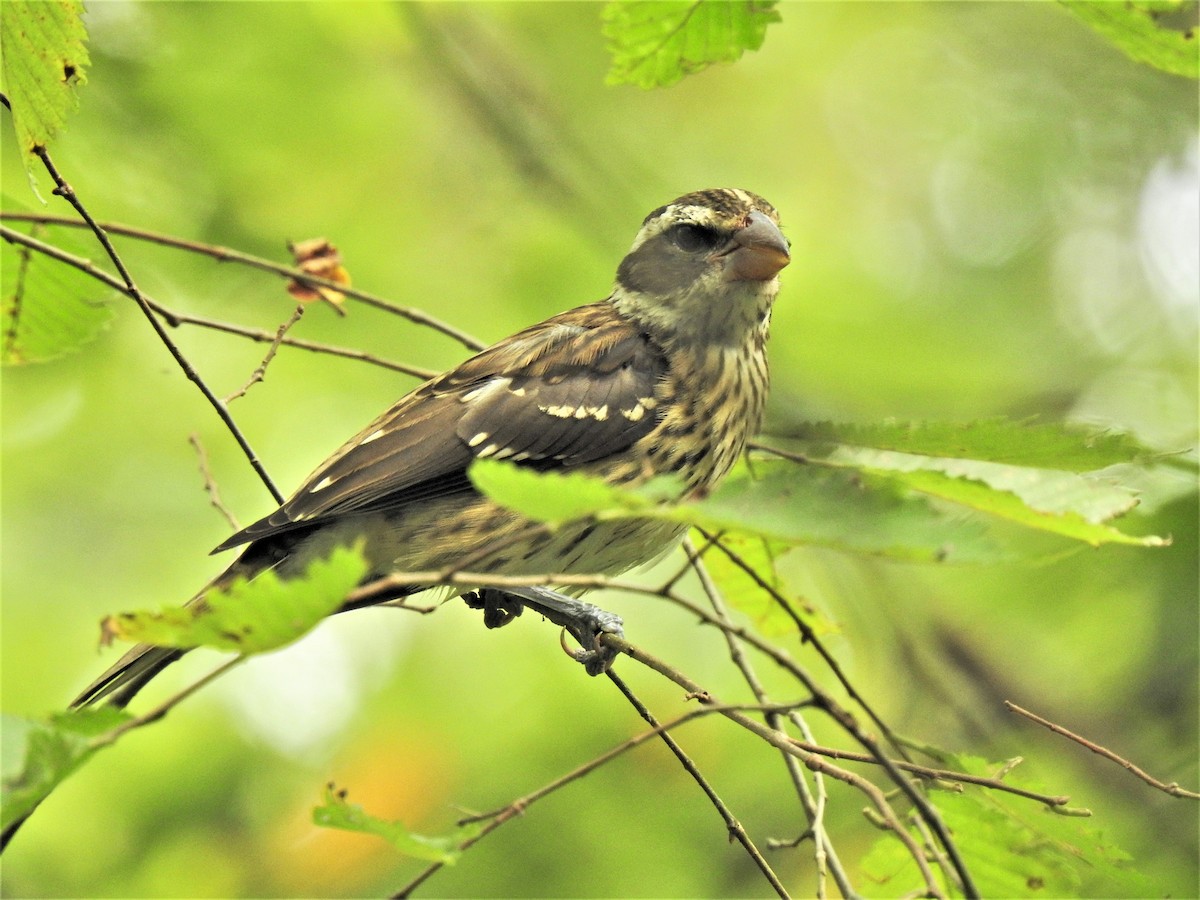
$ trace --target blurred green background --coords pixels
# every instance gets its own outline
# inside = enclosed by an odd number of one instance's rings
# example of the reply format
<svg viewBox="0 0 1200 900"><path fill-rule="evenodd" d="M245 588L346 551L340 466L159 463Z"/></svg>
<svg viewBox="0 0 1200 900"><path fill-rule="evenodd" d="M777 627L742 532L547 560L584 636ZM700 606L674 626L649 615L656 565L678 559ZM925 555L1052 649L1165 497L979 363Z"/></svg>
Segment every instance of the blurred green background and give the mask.
<svg viewBox="0 0 1200 900"><path fill-rule="evenodd" d="M438 315L487 340L604 293L645 213L686 190L745 186L777 205L794 248L773 327L771 422L1043 416L1132 430L1158 450L1190 451L1197 436L1198 189L1196 83L1136 65L1054 4L785 4L761 51L656 92L607 86L599 4L111 3L89 5L91 67L80 110L53 156L95 216L285 260L285 241L325 235L339 247L357 286ZM559 651L552 628L528 618L494 634L457 602L428 617L371 610L325 625L299 645L250 664L96 759L55 793L13 843L4 860L4 896L373 896L396 889L420 868L370 838L315 829L309 811L331 778L371 811L433 834L463 809L506 804L641 729L605 679L587 680ZM1163 780L1197 787L1197 492L1186 468L1131 474L1145 490L1131 529L1173 536L1168 550L1105 548L1037 564L940 570L804 552L794 562L809 597L842 625L830 642L859 688L899 732L993 759L1024 755L1045 787L1097 812L1092 824L1128 851L1165 896L1197 896L1197 810L1002 711L1010 698L1120 751ZM245 523L269 511L271 502L222 428L128 302L116 301L112 327L82 354L3 374L3 709L32 717L60 707L107 662L93 651L102 614L183 601L222 566L205 555L229 530L207 503L187 434L201 435L225 499ZM764 896L770 893L690 780L657 744L648 744L502 827L425 887L425 896ZM284 490L415 382L379 368L284 350L234 413ZM143 290L170 307L274 329L292 309L279 280L124 239L118 242ZM803 830L776 754L719 722L702 721L679 735L759 844ZM440 370L465 355L452 341L355 304L345 319L311 308L294 333ZM735 700L723 643L671 609L619 595L604 602L625 617L632 639ZM265 351L246 342L185 329L174 335L219 394L241 387ZM849 867L879 836L861 817L862 797L834 787L832 833ZM679 691L626 664L621 670L664 719L683 709ZM799 896L813 891L808 845L771 859ZM4 190L31 205L5 116ZM176 686L213 663L209 655L163 678ZM801 661L823 674L809 650L791 645Z"/></svg>

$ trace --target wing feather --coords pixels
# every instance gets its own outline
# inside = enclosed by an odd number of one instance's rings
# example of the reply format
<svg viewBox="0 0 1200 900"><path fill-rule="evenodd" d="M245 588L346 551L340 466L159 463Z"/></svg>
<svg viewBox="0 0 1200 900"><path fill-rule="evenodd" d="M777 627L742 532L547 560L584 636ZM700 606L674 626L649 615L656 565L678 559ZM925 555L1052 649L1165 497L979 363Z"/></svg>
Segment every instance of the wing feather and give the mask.
<svg viewBox="0 0 1200 900"><path fill-rule="evenodd" d="M667 368L661 350L605 302L575 309L514 335L410 393L340 449L278 510L232 536L218 547L218 551L348 514L399 510L411 503L472 491L465 469L476 456L506 458L543 468L579 466L622 451L655 426L654 394Z"/></svg>

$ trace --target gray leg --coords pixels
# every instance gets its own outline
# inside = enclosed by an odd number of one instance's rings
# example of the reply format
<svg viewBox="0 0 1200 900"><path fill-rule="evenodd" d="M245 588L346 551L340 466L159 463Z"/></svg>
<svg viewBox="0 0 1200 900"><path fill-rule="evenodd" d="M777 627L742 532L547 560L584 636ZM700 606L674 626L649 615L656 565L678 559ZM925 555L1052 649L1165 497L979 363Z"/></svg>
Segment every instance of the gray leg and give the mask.
<svg viewBox="0 0 1200 900"><path fill-rule="evenodd" d="M490 628L503 626L520 614L524 605L572 633L582 647L571 654L593 677L607 670L619 653L599 643L601 634L609 633L624 637L622 618L593 605L567 596L543 587L521 587L500 589L486 588L464 597L470 607L484 609L485 625Z"/></svg>

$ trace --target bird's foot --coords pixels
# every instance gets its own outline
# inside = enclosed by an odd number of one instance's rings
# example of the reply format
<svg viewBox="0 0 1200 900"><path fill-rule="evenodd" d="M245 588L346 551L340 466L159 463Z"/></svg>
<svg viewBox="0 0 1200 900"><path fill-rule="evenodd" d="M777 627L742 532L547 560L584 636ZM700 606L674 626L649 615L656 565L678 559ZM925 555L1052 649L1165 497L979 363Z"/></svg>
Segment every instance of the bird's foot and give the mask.
<svg viewBox="0 0 1200 900"><path fill-rule="evenodd" d="M464 594L463 599L470 609L483 609L485 627L491 629L505 626L523 612L524 604L519 598L495 589L481 589L481 590Z"/></svg>
<svg viewBox="0 0 1200 900"><path fill-rule="evenodd" d="M617 656L617 651L602 644L600 638L604 633L624 637L622 618L593 605L567 596L543 587L502 588L485 588L463 597L470 607L484 610L485 625L490 628L503 626L520 614L526 606L570 632L580 642L581 648L568 653L582 664L589 675L598 675L608 670Z"/></svg>

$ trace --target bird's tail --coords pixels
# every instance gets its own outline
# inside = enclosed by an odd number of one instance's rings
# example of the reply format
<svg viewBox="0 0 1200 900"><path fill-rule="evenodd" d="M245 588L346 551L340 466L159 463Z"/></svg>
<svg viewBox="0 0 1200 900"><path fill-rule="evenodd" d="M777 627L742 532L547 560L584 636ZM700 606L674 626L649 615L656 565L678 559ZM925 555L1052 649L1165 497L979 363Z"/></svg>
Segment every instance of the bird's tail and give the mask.
<svg viewBox="0 0 1200 900"><path fill-rule="evenodd" d="M92 705L108 697L110 706L125 707L143 687L167 666L181 658L187 650L162 647L149 644L138 644L78 695L71 703L72 708Z"/></svg>

